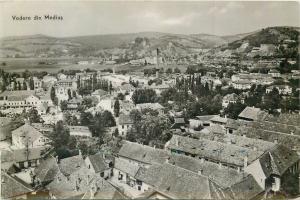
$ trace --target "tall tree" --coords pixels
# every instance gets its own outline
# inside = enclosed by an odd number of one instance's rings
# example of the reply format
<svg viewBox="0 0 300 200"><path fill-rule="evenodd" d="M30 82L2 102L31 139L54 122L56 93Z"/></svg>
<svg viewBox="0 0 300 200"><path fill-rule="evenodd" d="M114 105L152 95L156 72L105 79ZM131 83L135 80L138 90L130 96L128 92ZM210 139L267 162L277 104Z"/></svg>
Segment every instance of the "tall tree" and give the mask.
<svg viewBox="0 0 300 200"><path fill-rule="evenodd" d="M117 117L119 117L120 109L120 104L118 99L117 98L114 104L114 115Z"/></svg>

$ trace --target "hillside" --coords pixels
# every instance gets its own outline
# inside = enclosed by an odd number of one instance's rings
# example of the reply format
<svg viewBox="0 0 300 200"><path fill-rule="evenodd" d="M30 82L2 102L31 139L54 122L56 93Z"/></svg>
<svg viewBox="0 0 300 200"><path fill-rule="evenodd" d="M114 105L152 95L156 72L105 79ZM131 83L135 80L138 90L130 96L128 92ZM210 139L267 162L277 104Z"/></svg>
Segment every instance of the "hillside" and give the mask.
<svg viewBox="0 0 300 200"><path fill-rule="evenodd" d="M174 34L154 32L142 32L140 33L116 34L83 36L58 38L41 35L10 37L2 38L0 41L1 46L0 53L3 56L14 56L16 55L29 57L31 56L35 57L44 54L55 56L76 54L85 56L89 54L94 55L105 54L105 52L109 52L111 54L116 54L124 49L130 54L150 54L158 48L160 49L162 53L169 54L174 54L185 55L196 51L197 49L210 48L226 43L226 41L219 36L207 35L203 34L187 35ZM138 48L135 47L140 44L135 43L140 39L147 41L147 45L143 45Z"/></svg>
<svg viewBox="0 0 300 200"><path fill-rule="evenodd" d="M235 49L239 47L244 43L248 42L250 47L258 47L262 44L269 44L278 45L282 44L285 40L294 40L297 44L298 42L299 32L299 28L293 27L269 27L245 36L241 39L232 42L228 44L228 48L233 49Z"/></svg>
<svg viewBox="0 0 300 200"><path fill-rule="evenodd" d="M97 56L106 57L112 55L121 55L131 59L152 55L156 54L156 49L160 49L161 54L168 56L185 56L192 53L198 53L203 49L216 49L222 51L228 50L243 53L249 53L253 47L258 47L262 44L271 44L278 47L286 40L292 40L296 45L298 44L299 28L291 27L270 27L263 29L248 33L225 36L219 36L204 34L193 34L189 35L152 32L129 33L123 34L92 35L88 36L67 37L59 38L42 35L23 36L13 37L8 37L0 39L0 57L43 57L80 56ZM291 48L295 51L295 45Z"/></svg>

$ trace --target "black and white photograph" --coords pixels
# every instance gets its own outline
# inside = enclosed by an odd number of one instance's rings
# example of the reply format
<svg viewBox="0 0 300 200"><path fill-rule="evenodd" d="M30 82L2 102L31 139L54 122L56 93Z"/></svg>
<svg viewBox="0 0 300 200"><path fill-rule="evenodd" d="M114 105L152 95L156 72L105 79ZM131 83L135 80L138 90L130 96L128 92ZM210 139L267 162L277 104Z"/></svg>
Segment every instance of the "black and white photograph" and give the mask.
<svg viewBox="0 0 300 200"><path fill-rule="evenodd" d="M98 0L0 0L0 191L0 199L198 199L239 200L244 199L257 200L300 199L300 45L300 1L226 1L114 0L110 1Z"/></svg>

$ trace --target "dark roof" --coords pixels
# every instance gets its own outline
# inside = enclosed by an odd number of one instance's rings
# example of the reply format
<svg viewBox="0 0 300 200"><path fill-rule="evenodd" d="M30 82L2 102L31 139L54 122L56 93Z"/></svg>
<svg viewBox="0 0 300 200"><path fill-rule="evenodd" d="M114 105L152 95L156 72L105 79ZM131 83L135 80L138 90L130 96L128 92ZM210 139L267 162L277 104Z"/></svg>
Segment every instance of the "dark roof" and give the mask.
<svg viewBox="0 0 300 200"><path fill-rule="evenodd" d="M7 100L12 101L20 101L24 100L28 97L32 95L34 95L34 91L32 90L20 90L16 91L5 91L0 94L0 97L7 97Z"/></svg>
<svg viewBox="0 0 300 200"><path fill-rule="evenodd" d="M196 116L198 120L199 119L201 121L208 121L214 117L219 115L204 115L202 116Z"/></svg>
<svg viewBox="0 0 300 200"><path fill-rule="evenodd" d="M225 188L225 193L226 193L233 199L252 199L260 194L265 191L260 187L253 177L252 175L248 175L247 177L242 180L242 181L231 186L226 189Z"/></svg>
<svg viewBox="0 0 300 200"><path fill-rule="evenodd" d="M82 166L85 164L83 157L80 155L76 155L78 156L74 156L62 159L59 162L59 168L62 173L66 176L67 176L78 170Z"/></svg>
<svg viewBox="0 0 300 200"><path fill-rule="evenodd" d="M34 172L36 176L39 180L39 181L43 183L47 183L53 181L59 170L57 162L55 157L50 157L48 158L39 162L41 163L35 168Z"/></svg>
<svg viewBox="0 0 300 200"><path fill-rule="evenodd" d="M185 124L185 122L184 118L174 118L174 123L177 124Z"/></svg>
<svg viewBox="0 0 300 200"><path fill-rule="evenodd" d="M84 196L88 191L92 190L95 192L103 192L103 195L105 195L104 191L108 191L115 190L113 187L98 174L92 173L87 167L83 165L77 170L73 172L67 177L65 177L62 173L58 173L58 174L55 180L50 183L47 187L48 190L57 198L61 199L76 198L80 198ZM74 189L77 187L77 190Z"/></svg>
<svg viewBox="0 0 300 200"><path fill-rule="evenodd" d="M153 165L148 168L141 168L138 172L135 178L144 182L154 187L154 189L172 198L191 199L216 199L218 196L220 200L225 198L219 187L205 176L198 175L198 174L170 164L165 163L161 165ZM214 194L216 191L218 194Z"/></svg>
<svg viewBox="0 0 300 200"><path fill-rule="evenodd" d="M134 163L128 161L121 158L117 158L116 156L115 161L114 168L115 168L130 175L132 177L134 177L140 168L140 166L139 166Z"/></svg>
<svg viewBox="0 0 300 200"><path fill-rule="evenodd" d="M126 141L124 143L119 151L119 156L125 157L130 159L139 161L147 164L164 163L167 158L169 157L170 153L164 150L160 149L156 149L149 146L144 145L136 143Z"/></svg>
<svg viewBox="0 0 300 200"><path fill-rule="evenodd" d="M277 145L275 143L262 140L259 139L249 138L242 136L230 134L222 133L224 132L219 133L213 132L215 133L211 133L205 134L207 133L201 133L199 136L199 138L206 139L223 143L230 144L241 147L264 152L271 149Z"/></svg>
<svg viewBox="0 0 300 200"><path fill-rule="evenodd" d="M216 161L234 165L239 166L244 166L244 160L247 156L249 164L250 163L257 159L257 158L264 153L262 151L254 150L247 148L238 146L231 144L227 144L215 141L213 141L201 138L202 139L194 139L177 135L173 135L167 146L168 149L185 152Z"/></svg>
<svg viewBox="0 0 300 200"><path fill-rule="evenodd" d="M235 132L233 134L244 136L251 138L261 139L267 141L271 142L275 142L275 141L282 145L286 146L295 150L300 151L300 136L298 135L293 135L280 132L276 131L265 130L257 128L251 127L242 126Z"/></svg>
<svg viewBox="0 0 300 200"><path fill-rule="evenodd" d="M288 168L292 166L296 163L299 162L300 158L298 154L294 151L291 150L286 147L282 146L276 146L278 147L274 148L270 151L265 153L259 160L260 163L265 174L268 176L271 174L279 175L280 176L285 173Z"/></svg>
<svg viewBox="0 0 300 200"><path fill-rule="evenodd" d="M32 187L16 177L9 175L3 171L1 173L1 197L5 199L19 196L33 192L33 188Z"/></svg>
<svg viewBox="0 0 300 200"><path fill-rule="evenodd" d="M239 116L237 117L245 119L244 118L253 120L255 120L253 121L258 120L262 117L262 118L267 114L259 108L251 107L246 107L239 115Z"/></svg>
<svg viewBox="0 0 300 200"><path fill-rule="evenodd" d="M108 164L105 162L105 158L103 158L103 154L94 154L96 155L91 155L86 158L87 159L89 159L96 173L106 171L104 170L109 169Z"/></svg>
<svg viewBox="0 0 300 200"><path fill-rule="evenodd" d="M168 162L173 165L180 167L193 172L197 173L201 172L202 175L207 177L219 185L224 188L228 187L240 181L248 174L243 172L238 172L237 170L226 167L223 166L223 167L218 164L211 162L203 160L202 161L199 159L188 156L176 154L172 154Z"/></svg>

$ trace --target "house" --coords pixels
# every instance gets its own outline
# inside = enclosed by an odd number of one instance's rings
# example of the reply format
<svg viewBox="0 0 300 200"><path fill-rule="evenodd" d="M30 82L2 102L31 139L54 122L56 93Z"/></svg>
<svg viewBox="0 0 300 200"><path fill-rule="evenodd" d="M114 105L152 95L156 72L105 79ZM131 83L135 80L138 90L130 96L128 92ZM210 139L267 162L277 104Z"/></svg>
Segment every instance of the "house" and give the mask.
<svg viewBox="0 0 300 200"><path fill-rule="evenodd" d="M127 134L131 129L133 125L133 121L130 116L122 113L119 115L118 122L118 127L119 135L123 137L126 137Z"/></svg>
<svg viewBox="0 0 300 200"><path fill-rule="evenodd" d="M97 89L99 90L95 90L91 95L91 96L95 96L99 101L104 98L108 96L109 94L109 93L101 89Z"/></svg>
<svg viewBox="0 0 300 200"><path fill-rule="evenodd" d="M13 148L18 149L27 148L31 149L33 148L46 146L49 141L49 139L29 124L27 123L24 124L24 125L12 131L12 144Z"/></svg>
<svg viewBox="0 0 300 200"><path fill-rule="evenodd" d="M55 158L51 156L51 157L46 158L41 160L39 165L34 169L34 174L36 178L36 184L39 185L45 186L46 185L53 181L59 170L58 162L57 158Z"/></svg>
<svg viewBox="0 0 300 200"><path fill-rule="evenodd" d="M8 139L11 138L11 133L12 119L7 117L0 117L0 141L3 141Z"/></svg>
<svg viewBox="0 0 300 200"><path fill-rule="evenodd" d="M280 190L282 191L289 192L289 187L295 183L289 179L285 177L291 177L298 178L299 166L299 159L300 161L299 155L295 152L286 147L278 145L269 151L264 153L260 158L245 168L245 172L251 173L259 185L264 189L270 189L275 192Z"/></svg>
<svg viewBox="0 0 300 200"><path fill-rule="evenodd" d="M251 163L264 153L263 152L246 147L243 147L218 141L215 141L202 138L198 139L194 139L177 135L173 135L170 141L165 144L165 149L173 153L183 154L191 156L200 159L204 159L204 160L220 164L220 165L230 167L235 169L241 171L250 163Z"/></svg>
<svg viewBox="0 0 300 200"><path fill-rule="evenodd" d="M50 194L50 198L57 199L88 199L101 198L105 199L110 198L117 198L124 197L114 187L100 176L100 174L95 174L89 170L86 166L79 166L77 169L67 176L62 173L58 173L53 181L48 185L46 187Z"/></svg>
<svg viewBox="0 0 300 200"><path fill-rule="evenodd" d="M82 99L77 98L73 98L69 100L68 99L67 105L67 109L71 111L73 110L77 110L82 101L80 100Z"/></svg>
<svg viewBox="0 0 300 200"><path fill-rule="evenodd" d="M120 101L119 99L120 107L120 112L125 113L123 114L128 114L133 110L135 109L135 106L133 102L128 100L122 100Z"/></svg>
<svg viewBox="0 0 300 200"><path fill-rule="evenodd" d="M274 78L280 78L281 76L280 72L279 71L275 69L271 69L268 73L270 75Z"/></svg>
<svg viewBox="0 0 300 200"><path fill-rule="evenodd" d="M93 173L98 174L100 174L101 177L105 179L107 179L111 177L113 173L112 166L113 168L113 163L111 159L107 158L105 154L103 153L99 154L96 154L87 156L85 159L85 163L88 169L90 169Z"/></svg>
<svg viewBox="0 0 300 200"><path fill-rule="evenodd" d="M222 188L208 178L204 176L167 163L159 165L153 165L148 168L141 168L138 172L135 177L139 182L142 191L145 191L151 189L158 191L158 198L166 197L170 199L224 199L228 198L224 192L222 192Z"/></svg>
<svg viewBox="0 0 300 200"><path fill-rule="evenodd" d="M197 124L199 127L199 125L203 127L205 127L210 126L212 122L210 120L215 117L219 115L205 115L201 116L196 116L197 119L194 120L198 122Z"/></svg>
<svg viewBox="0 0 300 200"><path fill-rule="evenodd" d="M292 87L291 87L287 85L272 85L274 86L270 86L266 88L266 93L268 93L273 92L271 91L275 88L278 90L279 94L286 95L291 95L292 93Z"/></svg>
<svg viewBox="0 0 300 200"><path fill-rule="evenodd" d="M222 102L222 106L223 108L227 108L230 103L235 104L238 100L239 99L237 94L233 93L232 94L228 94L223 97Z"/></svg>
<svg viewBox="0 0 300 200"><path fill-rule="evenodd" d="M34 191L34 189L28 184L16 177L8 174L7 172L1 171L1 199L25 199L30 198L30 197Z"/></svg>
<svg viewBox="0 0 300 200"><path fill-rule="evenodd" d="M8 108L25 108L36 107L40 102L39 98L35 95L33 90L20 90L16 91L5 91L0 94L0 106L2 106Z"/></svg>
<svg viewBox="0 0 300 200"><path fill-rule="evenodd" d="M36 89L43 87L42 86L42 81L36 77L33 77L34 87Z"/></svg>
<svg viewBox="0 0 300 200"><path fill-rule="evenodd" d="M244 90L250 89L253 83L251 81L247 80L236 80L238 81L234 81L230 84L234 87L233 88L237 89Z"/></svg>
<svg viewBox="0 0 300 200"><path fill-rule="evenodd" d="M185 128L185 123L186 125L184 118L180 117L176 117L175 119L174 117L174 122L172 126L171 125L171 129L180 129L178 128L183 129Z"/></svg>
<svg viewBox="0 0 300 200"><path fill-rule="evenodd" d="M214 116L214 117L210 119L211 123L211 125L221 125L223 127L226 125L227 121L227 117L221 117L217 115L218 116Z"/></svg>
<svg viewBox="0 0 300 200"><path fill-rule="evenodd" d="M87 126L68 126L70 133L71 136L79 136L88 137L92 137L92 133L91 132Z"/></svg>
<svg viewBox="0 0 300 200"><path fill-rule="evenodd" d="M68 100L69 98L68 92L69 93L77 90L77 84L76 80L72 79L60 79L60 80L56 82L54 86L55 89L55 93L58 99L59 104L61 101Z"/></svg>
<svg viewBox="0 0 300 200"><path fill-rule="evenodd" d="M126 160L116 157L115 160L113 171L113 176L111 180L115 183L118 184L125 184L137 191L144 191L142 190L141 189L141 183L137 181L135 177L141 166L138 165L128 160Z"/></svg>
<svg viewBox="0 0 300 200"><path fill-rule="evenodd" d="M149 146L136 143L127 141L125 141L118 153L118 156L120 160L124 160L131 163L144 167L147 167L153 164L160 164L164 163L169 156L170 152L161 149L157 149Z"/></svg>
<svg viewBox="0 0 300 200"><path fill-rule="evenodd" d="M266 113L259 108L251 107L247 107L238 115L238 119L240 120L247 121L256 121L264 117L265 115L266 117Z"/></svg>
<svg viewBox="0 0 300 200"><path fill-rule="evenodd" d="M137 104L136 107L139 111L143 111L144 110L149 109L153 110L158 111L159 114L163 114L164 112L164 108L161 104L157 103L143 103L141 104Z"/></svg>
<svg viewBox="0 0 300 200"><path fill-rule="evenodd" d="M43 159L50 151L51 153L52 148L47 145L48 146L39 147L28 149L25 148L21 149L15 149L8 153L7 156L10 156L9 161L15 164L18 168L22 169L31 167L35 167L39 165L42 158Z"/></svg>

